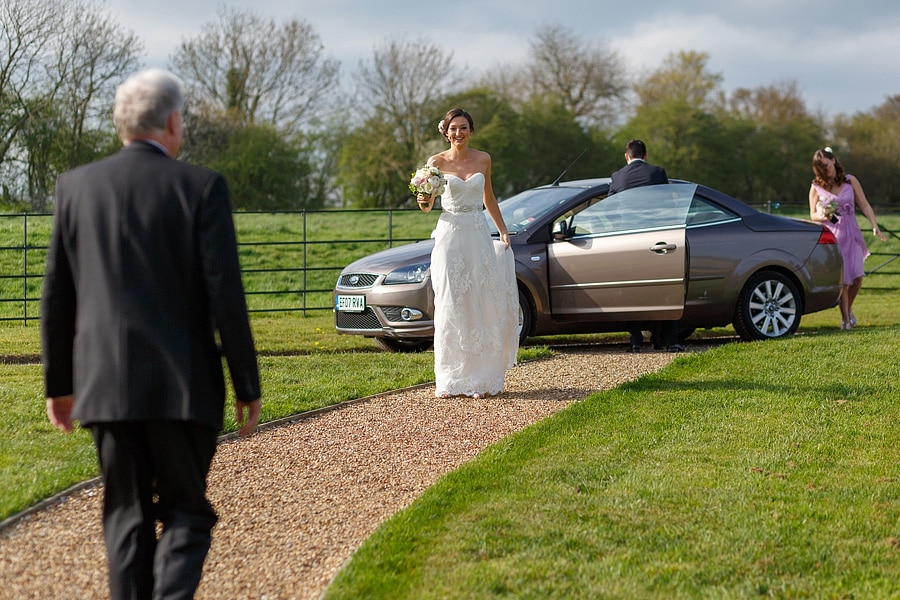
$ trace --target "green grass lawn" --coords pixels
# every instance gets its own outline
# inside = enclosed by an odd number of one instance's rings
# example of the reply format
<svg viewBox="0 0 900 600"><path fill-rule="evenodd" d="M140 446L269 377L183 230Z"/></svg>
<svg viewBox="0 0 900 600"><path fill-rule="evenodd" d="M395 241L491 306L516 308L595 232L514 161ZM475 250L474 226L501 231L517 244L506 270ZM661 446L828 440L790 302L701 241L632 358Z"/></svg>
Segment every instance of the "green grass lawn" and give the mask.
<svg viewBox="0 0 900 600"><path fill-rule="evenodd" d="M433 381L433 354L390 354L377 351L373 342L358 336L338 336L334 330L333 315L323 315L305 318L295 315L273 317L260 315L252 319L257 344L263 391L261 422L272 421L302 412L385 391ZM0 424L0 520L74 484L97 475L97 466L90 436L84 429L67 436L52 427L47 420L44 410L42 371L37 361L40 351L39 328L8 325L0 327L0 355L7 363L0 361L0 402L4 407L4 417ZM234 431L233 399L230 389L226 412L225 432ZM520 360L547 355L547 349L538 346L520 350Z"/></svg>
<svg viewBox="0 0 900 600"><path fill-rule="evenodd" d="M684 356L663 371L591 398L496 444L457 471L443 477L410 507L394 516L365 543L327 591L326 598L668 598L887 598L900 596L900 473L897 468L898 416L897 383L900 378L896 343L900 328L887 326L798 336L782 341L727 345L703 354Z"/></svg>
<svg viewBox="0 0 900 600"><path fill-rule="evenodd" d="M900 597L900 477L895 466L898 415L894 405L898 375L899 275L868 276L855 306L860 328L841 333L837 308L803 317L799 335L778 342L732 344L701 355L685 356L659 374L593 397L490 448L474 462L441 480L408 510L396 515L363 548L330 590L331 597L706 598L768 597L791 598ZM262 368L265 421L350 399L433 380L432 354L381 354L365 337L336 335L330 312L308 316L255 314L252 319ZM0 520L97 473L96 460L86 431L67 436L50 427L44 412L37 325L0 322L0 400L5 408L0 430ZM252 242L256 231L289 236L288 223L244 224L242 238ZM555 337L552 341L626 341L626 334ZM520 350L520 360L545 354L548 338L529 341L537 346ZM731 328L697 331L696 336L733 335ZM889 245L869 244L874 253L900 247L894 239ZM248 291L265 291L268 284L257 282ZM229 411L225 431L236 429ZM882 261L873 255L867 268Z"/></svg>

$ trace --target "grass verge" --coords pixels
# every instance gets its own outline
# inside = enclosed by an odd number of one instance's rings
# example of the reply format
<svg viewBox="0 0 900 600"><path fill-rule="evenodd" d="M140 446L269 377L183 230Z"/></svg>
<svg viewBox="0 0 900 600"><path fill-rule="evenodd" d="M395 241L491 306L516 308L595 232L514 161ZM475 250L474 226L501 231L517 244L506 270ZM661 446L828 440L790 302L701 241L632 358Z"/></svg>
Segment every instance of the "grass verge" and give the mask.
<svg viewBox="0 0 900 600"><path fill-rule="evenodd" d="M259 362L263 391L262 423L348 400L433 381L433 359L432 353L410 354L393 354L376 351L372 341L358 336L339 336L334 331L332 315L309 318L290 316L256 318L253 323L260 353ZM68 487L97 475L98 468L89 432L78 429L71 435L64 435L49 424L44 411L42 372L38 359L40 348L37 327L5 327L0 330L0 354L7 362L0 361L0 402L5 408L0 426L0 521ZM519 360L538 358L550 353L544 346L520 349ZM233 397L230 391L226 406L225 433L236 430L233 409Z"/></svg>
<svg viewBox="0 0 900 600"><path fill-rule="evenodd" d="M776 342L728 345L703 354L681 357L667 369L616 389L600 393L490 447L474 461L442 478L408 509L396 514L365 543L327 591L326 598L749 598L888 598L900 594L900 479L896 464L897 421L896 384L900 377L895 345L900 329L895 326L796 337Z"/></svg>

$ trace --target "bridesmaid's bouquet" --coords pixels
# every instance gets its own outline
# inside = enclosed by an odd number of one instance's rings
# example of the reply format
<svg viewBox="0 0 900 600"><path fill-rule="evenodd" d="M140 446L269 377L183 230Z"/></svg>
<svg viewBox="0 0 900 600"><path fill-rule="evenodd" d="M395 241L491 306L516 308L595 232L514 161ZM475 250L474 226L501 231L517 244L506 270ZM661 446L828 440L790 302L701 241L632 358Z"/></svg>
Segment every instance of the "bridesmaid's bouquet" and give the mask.
<svg viewBox="0 0 900 600"><path fill-rule="evenodd" d="M447 182L442 172L438 167L426 165L416 170L412 175L409 185L410 191L415 195L421 194L429 197L442 195L444 191Z"/></svg>
<svg viewBox="0 0 900 600"><path fill-rule="evenodd" d="M838 222L838 203L833 199L828 200L820 199L817 204L819 210L824 217L834 223Z"/></svg>

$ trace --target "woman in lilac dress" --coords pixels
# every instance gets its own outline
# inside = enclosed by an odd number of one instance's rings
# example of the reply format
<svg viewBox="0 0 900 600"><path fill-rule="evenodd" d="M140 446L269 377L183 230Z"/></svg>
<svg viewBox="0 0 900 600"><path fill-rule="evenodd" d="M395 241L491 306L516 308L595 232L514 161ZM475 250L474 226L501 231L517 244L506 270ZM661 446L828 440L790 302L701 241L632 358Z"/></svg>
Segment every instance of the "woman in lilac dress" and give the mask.
<svg viewBox="0 0 900 600"><path fill-rule="evenodd" d="M863 263L869 253L855 214L857 206L871 224L873 234L885 242L886 238L879 229L873 209L867 200L859 182L854 176L846 174L829 147L815 151L812 164L815 177L812 182L809 194L810 219L821 222L835 234L843 259L843 291L840 299L841 329L849 329L855 326L857 321L852 309L853 303L861 287L864 270Z"/></svg>

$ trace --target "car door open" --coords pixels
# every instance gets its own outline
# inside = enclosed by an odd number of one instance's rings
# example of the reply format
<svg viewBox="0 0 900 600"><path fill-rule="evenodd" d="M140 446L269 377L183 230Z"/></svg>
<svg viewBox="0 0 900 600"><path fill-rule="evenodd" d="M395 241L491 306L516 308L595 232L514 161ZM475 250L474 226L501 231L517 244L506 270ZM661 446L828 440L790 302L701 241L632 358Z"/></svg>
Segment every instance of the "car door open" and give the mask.
<svg viewBox="0 0 900 600"><path fill-rule="evenodd" d="M584 209L568 217L558 229L564 233L548 245L550 298L553 317L560 320L581 319L610 321L653 320L675 320L681 317L684 305L688 251L686 244L685 225L696 185L676 183L633 188L587 204Z"/></svg>

